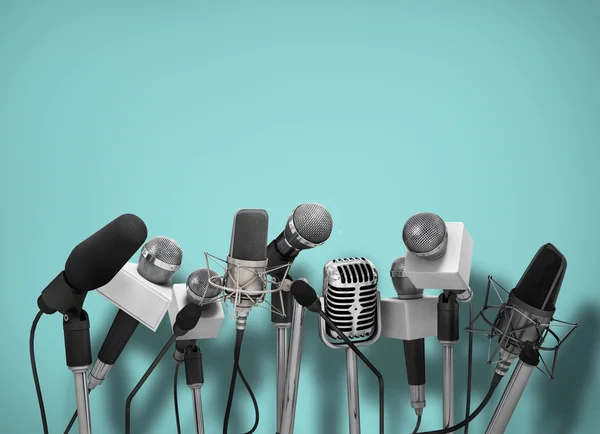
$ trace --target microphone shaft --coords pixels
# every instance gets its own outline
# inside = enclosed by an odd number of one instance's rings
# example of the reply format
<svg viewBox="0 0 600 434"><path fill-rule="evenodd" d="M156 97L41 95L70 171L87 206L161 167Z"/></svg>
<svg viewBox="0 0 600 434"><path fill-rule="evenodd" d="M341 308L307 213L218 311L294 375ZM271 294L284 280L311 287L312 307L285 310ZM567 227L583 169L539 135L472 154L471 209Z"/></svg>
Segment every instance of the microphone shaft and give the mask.
<svg viewBox="0 0 600 434"><path fill-rule="evenodd" d="M92 430L91 429L90 412L88 391L87 387L86 374L88 366L84 366L80 367L71 367L74 377L76 400L78 422L79 434L91 434Z"/></svg>
<svg viewBox="0 0 600 434"><path fill-rule="evenodd" d="M361 434L360 424L359 389L358 380L358 375L357 356L350 348L346 348L347 377L348 401L349 425L349 434Z"/></svg>
<svg viewBox="0 0 600 434"><path fill-rule="evenodd" d="M196 431L196 434L204 434L204 428L202 407L201 392L201 387L191 388L192 394L194 413L194 419Z"/></svg>
<svg viewBox="0 0 600 434"><path fill-rule="evenodd" d="M302 343L303 331L306 309L294 302L291 331L290 344L287 367L285 377L285 385L283 399L283 405L280 424L278 432L282 434L293 434L294 428L295 414L298 390L302 352Z"/></svg>
<svg viewBox="0 0 600 434"><path fill-rule="evenodd" d="M454 344L442 344L443 358L443 426L446 428L454 425Z"/></svg>
<svg viewBox="0 0 600 434"><path fill-rule="evenodd" d="M504 433L508 425L516 407L533 372L536 366L528 364L521 360L519 360L501 398L487 429L485 434L500 434Z"/></svg>

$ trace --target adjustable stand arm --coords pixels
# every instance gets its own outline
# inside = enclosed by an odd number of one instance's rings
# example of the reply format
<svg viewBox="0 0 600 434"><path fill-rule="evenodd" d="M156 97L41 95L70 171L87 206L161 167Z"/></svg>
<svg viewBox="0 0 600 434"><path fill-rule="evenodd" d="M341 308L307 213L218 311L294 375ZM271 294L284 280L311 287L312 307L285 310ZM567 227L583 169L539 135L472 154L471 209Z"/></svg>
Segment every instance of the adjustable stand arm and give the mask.
<svg viewBox="0 0 600 434"><path fill-rule="evenodd" d="M65 345L66 361L67 366L74 374L79 434L91 434L91 427L89 401L86 374L92 360L89 318L85 310L72 309L63 315L63 325Z"/></svg>
<svg viewBox="0 0 600 434"><path fill-rule="evenodd" d="M438 297L438 340L442 346L443 354L443 428L454 426L454 347L459 338L459 305L456 292L445 291Z"/></svg>

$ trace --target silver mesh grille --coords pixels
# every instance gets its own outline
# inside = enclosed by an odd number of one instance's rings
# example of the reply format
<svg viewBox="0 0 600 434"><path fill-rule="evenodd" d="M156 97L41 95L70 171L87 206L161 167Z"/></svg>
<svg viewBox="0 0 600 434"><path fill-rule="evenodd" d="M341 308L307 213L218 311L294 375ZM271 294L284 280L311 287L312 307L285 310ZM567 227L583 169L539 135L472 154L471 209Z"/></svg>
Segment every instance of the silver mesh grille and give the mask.
<svg viewBox="0 0 600 434"><path fill-rule="evenodd" d="M299 206L294 210L293 217L294 226L301 237L314 244L320 244L326 241L331 234L333 227L333 223L331 215L327 209L321 205L316 203L307 203Z"/></svg>
<svg viewBox="0 0 600 434"><path fill-rule="evenodd" d="M187 280L187 288L188 294L196 300L210 299L219 296L221 292L221 289L209 284L209 280L216 285L222 286L222 280L218 277L218 273L211 269L202 268L191 273Z"/></svg>
<svg viewBox="0 0 600 434"><path fill-rule="evenodd" d="M371 336L375 332L377 316L377 288L378 280L377 271L372 263L364 258L344 258L330 261L331 266L325 266L325 271L323 292L325 312L344 334L350 338L362 338ZM332 338L339 339L338 334L330 329L329 333Z"/></svg>
<svg viewBox="0 0 600 434"><path fill-rule="evenodd" d="M418 213L409 218L404 226L402 235L405 246L410 252L423 257L429 257L429 259L434 259L444 254L447 241L447 233L445 223L438 215L431 213Z"/></svg>
<svg viewBox="0 0 600 434"><path fill-rule="evenodd" d="M182 250L175 240L165 236L157 236L148 241L143 247L151 257L171 266L180 266L182 262ZM138 268L139 274L147 280L156 284L165 284L172 276L175 271L162 268L158 263L152 263L141 254L139 259Z"/></svg>

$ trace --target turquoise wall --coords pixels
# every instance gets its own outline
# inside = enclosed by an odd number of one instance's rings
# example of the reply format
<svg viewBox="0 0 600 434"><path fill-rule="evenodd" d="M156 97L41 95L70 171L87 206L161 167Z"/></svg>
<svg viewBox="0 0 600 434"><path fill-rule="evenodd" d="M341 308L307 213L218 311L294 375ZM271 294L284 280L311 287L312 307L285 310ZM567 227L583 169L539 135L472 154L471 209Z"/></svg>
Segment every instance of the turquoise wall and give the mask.
<svg viewBox="0 0 600 434"><path fill-rule="evenodd" d="M36 433L41 427L26 344L39 293L63 267L72 246L121 213L134 212L145 220L151 237L160 234L176 238L185 252L176 283L204 264L204 252L227 255L234 212L241 207L263 207L270 212L271 236L278 235L294 206L307 201L321 202L332 212L335 228L326 245L301 255L293 269L319 287L322 265L329 259L353 255L367 256L380 268L382 298L395 295L387 273L392 260L404 252L400 230L407 218L418 211L435 211L447 221L464 221L475 242L472 276L476 307L481 307L488 273L511 288L543 242L553 242L569 261L556 316L582 325L565 347L553 382L535 374L507 432L541 434L588 433L596 431L600 378L597 332L600 326L600 295L595 282L600 234L597 225L600 147L600 3L592 1L419 2L397 1L227 1L105 1L93 4L74 1L4 1L0 1L0 180L2 200L0 278L7 304L0 318L3 342L0 399L0 433ZM315 316L307 316L296 433L346 433L347 425L344 353L326 348L317 337ZM156 333L140 327L105 384L91 395L94 434L123 432L125 398L170 335L166 320ZM35 343L51 432L61 432L74 408L72 377L65 365L61 320L57 315L42 318ZM257 308L251 315L241 364L258 397L262 412L259 433L274 433L275 332L266 311ZM365 351L386 378L386 431L409 433L415 422L408 398L401 342L383 339ZM232 360L234 325L227 320L218 339L203 344L206 381L203 394L207 433L220 433ZM166 359L133 402L134 433L173 433L172 362ZM427 406L422 429L438 429L441 422L441 368L439 343L428 341ZM95 293L85 302L92 321L93 352L98 351L116 308ZM377 421L377 388L373 376L361 366L360 379L363 432L374 432ZM476 339L473 404L484 396L493 369L486 364L487 341ZM231 432L246 432L253 424L250 401L241 386L235 400ZM462 416L466 378L466 337L463 333L456 352L457 420ZM193 432L191 401L181 376L180 401L184 432ZM472 433L483 432L500 394L472 425Z"/></svg>

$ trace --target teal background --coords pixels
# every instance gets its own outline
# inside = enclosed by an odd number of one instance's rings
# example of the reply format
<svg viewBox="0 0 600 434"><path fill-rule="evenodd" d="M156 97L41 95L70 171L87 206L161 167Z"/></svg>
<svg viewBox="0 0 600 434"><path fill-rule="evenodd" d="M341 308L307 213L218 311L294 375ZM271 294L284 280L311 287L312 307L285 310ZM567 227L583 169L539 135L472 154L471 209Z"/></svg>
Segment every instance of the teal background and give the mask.
<svg viewBox="0 0 600 434"><path fill-rule="evenodd" d="M28 356L27 339L39 292L57 275L73 246L119 214L133 211L145 220L151 236L162 234L176 238L184 250L184 263L175 280L181 282L204 261L203 251L226 256L234 211L244 207L264 207L270 214L270 236L277 236L294 207L307 200L322 203L332 212L335 228L328 243L300 256L293 269L319 287L322 265L329 259L353 255L369 257L380 270L382 298L395 296L387 271L393 259L405 253L400 232L407 217L419 211L433 211L448 221L464 221L475 242L472 276L476 307L481 307L488 273L509 288L516 283L539 246L553 242L569 261L556 316L582 324L564 348L554 382L536 374L529 384L507 433L596 433L600 378L597 332L600 327L600 296L595 283L600 235L597 224L600 144L600 3L593 1L418 2L398 1L100 1L0 1L0 6L1 273L5 307L0 318L2 334L0 406L0 433L42 432ZM326 348L317 337L315 316L308 314L296 423L296 433L346 433L347 421L344 353ZM91 397L94 434L123 432L125 398L170 335L166 320L155 334L141 326L107 380ZM39 368L51 432L62 432L74 408L72 375L65 365L61 319L56 315L41 318L36 341ZM241 363L257 394L262 412L259 433L274 433L275 332L264 309L252 311ZM401 342L384 339L364 350L386 378L386 431L410 433L416 419L409 403ZM234 326L228 319L217 339L203 344L206 381L203 391L207 433L221 432L233 348ZM174 432L171 360L165 360L133 402L133 431L146 434ZM437 429L441 423L441 354L436 339L428 340L427 405L422 429ZM93 350L95 355L116 311L108 301L92 293L85 302L92 321ZM376 380L360 366L362 432L375 432L377 422ZM484 396L493 370L486 363L487 341L476 339L473 405ZM237 393L230 433L246 432L254 422L249 399L240 386ZM466 336L462 334L456 366L456 420L462 417L466 376ZM182 375L179 381L183 432L193 432L191 400ZM500 393L472 425L472 433L483 433Z"/></svg>

